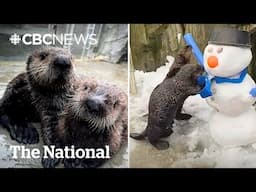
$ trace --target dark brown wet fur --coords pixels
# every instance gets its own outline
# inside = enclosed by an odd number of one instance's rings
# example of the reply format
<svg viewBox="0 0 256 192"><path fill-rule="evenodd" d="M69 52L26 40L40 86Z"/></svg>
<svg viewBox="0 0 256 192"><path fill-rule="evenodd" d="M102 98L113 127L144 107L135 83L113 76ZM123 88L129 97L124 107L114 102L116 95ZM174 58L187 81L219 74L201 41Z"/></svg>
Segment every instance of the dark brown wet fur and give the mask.
<svg viewBox="0 0 256 192"><path fill-rule="evenodd" d="M73 90L74 72L73 58L70 52L62 48L48 47L44 47L33 51L28 58L27 61L26 73L23 73L14 78L8 85L0 104L0 108L1 122L11 134L12 138L22 143L37 143L39 139L39 135L35 128L30 128L26 126L28 122L37 121L41 123L42 129L43 143L46 145L58 145L59 142L56 136L55 128L58 121L58 116L63 110L64 105L71 94ZM42 163L44 167L54 167L57 161L50 159L42 159Z"/></svg>
<svg viewBox="0 0 256 192"><path fill-rule="evenodd" d="M3 127L7 129L10 134L11 138L15 140L20 143L28 144L37 143L39 140L39 136L37 130L29 123L34 122L40 122L39 115L35 107L32 103L31 89L29 85L26 73L21 73L8 83L7 87L0 101L0 123Z"/></svg>
<svg viewBox="0 0 256 192"><path fill-rule="evenodd" d="M180 49L175 58L174 62L170 68L169 71L166 76L165 79L170 78L176 75L178 71L179 71L181 67L189 63L190 63L190 59L192 54L192 48L190 46L186 46L181 49Z"/></svg>
<svg viewBox="0 0 256 192"><path fill-rule="evenodd" d="M181 48L175 58L174 62L170 68L169 71L164 79L171 78L176 75L178 71L179 71L181 67L189 63L190 63L190 61L192 53L192 48L189 46L184 46L182 49ZM180 120L187 120L191 118L192 117L191 115L186 113L182 113L182 108L184 103L181 103L177 111L175 119Z"/></svg>
<svg viewBox="0 0 256 192"><path fill-rule="evenodd" d="M190 64L186 64L178 71L176 75L171 78L167 78L154 89L150 97L149 105L149 109L148 123L146 128L141 134L135 133L131 133L129 137L139 140L143 139L147 137L150 143L158 149L161 150L169 148L169 143L160 139L171 135L172 131L172 125L175 117L180 105L183 103L188 96L198 94L202 88L197 85L197 77L202 74L203 70L199 65Z"/></svg>
<svg viewBox="0 0 256 192"><path fill-rule="evenodd" d="M175 58L174 62L170 68L164 80L174 77L181 68L182 67L185 65L190 63L190 61L192 53L192 48L189 46L185 46L181 49L180 49ZM181 103L179 107L178 108L175 119L178 120L187 120L191 118L192 117L191 115L186 113L182 113L182 108L184 103Z"/></svg>
<svg viewBox="0 0 256 192"><path fill-rule="evenodd" d="M54 48L50 47L50 48L39 49L34 51L28 59L27 66L27 72L33 103L38 111L42 128L42 132L43 140L44 145L54 145L57 147L61 145L58 136L57 138L56 128L59 119L59 115L63 112L65 105L72 94L74 90L74 85L75 79L73 58L71 54L68 50L60 48ZM55 167L60 160L47 158L46 159L42 158L42 163L43 167L48 168Z"/></svg>

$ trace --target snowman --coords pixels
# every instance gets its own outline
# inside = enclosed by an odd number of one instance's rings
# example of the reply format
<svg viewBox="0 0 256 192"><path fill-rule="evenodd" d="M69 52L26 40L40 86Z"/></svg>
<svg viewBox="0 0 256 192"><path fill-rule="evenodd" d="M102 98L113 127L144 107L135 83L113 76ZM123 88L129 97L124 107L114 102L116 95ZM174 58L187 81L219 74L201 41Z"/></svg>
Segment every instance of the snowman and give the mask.
<svg viewBox="0 0 256 192"><path fill-rule="evenodd" d="M256 142L256 112L252 104L256 101L256 84L247 72L247 68L250 63L252 56L250 41L250 36L248 32L236 30L237 29L224 28L226 29L218 29L214 30L208 43L204 50L203 61L204 68L208 75L206 80L211 83L207 83L208 87L208 94L206 100L209 105L214 109L209 120L209 126L212 137L217 143L225 147L229 147L245 145Z"/></svg>

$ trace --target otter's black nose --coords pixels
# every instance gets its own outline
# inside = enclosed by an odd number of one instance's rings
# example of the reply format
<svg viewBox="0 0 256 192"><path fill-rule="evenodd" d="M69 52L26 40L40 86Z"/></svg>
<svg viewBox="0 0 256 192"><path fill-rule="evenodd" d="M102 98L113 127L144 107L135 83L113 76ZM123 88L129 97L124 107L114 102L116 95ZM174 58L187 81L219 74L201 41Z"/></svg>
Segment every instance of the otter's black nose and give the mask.
<svg viewBox="0 0 256 192"><path fill-rule="evenodd" d="M102 101L101 103L99 100L95 99L88 99L85 104L86 104L86 105L90 112L91 111L98 112L102 111L103 107Z"/></svg>
<svg viewBox="0 0 256 192"><path fill-rule="evenodd" d="M55 59L54 64L56 66L60 68L70 68L71 67L71 63L70 59L63 57L59 57Z"/></svg>

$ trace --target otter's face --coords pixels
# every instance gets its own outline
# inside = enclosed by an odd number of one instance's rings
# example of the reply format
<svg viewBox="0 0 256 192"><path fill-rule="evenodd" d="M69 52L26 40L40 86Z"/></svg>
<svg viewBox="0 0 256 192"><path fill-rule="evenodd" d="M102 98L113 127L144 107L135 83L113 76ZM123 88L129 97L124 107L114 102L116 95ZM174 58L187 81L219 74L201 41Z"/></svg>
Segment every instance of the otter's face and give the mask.
<svg viewBox="0 0 256 192"><path fill-rule="evenodd" d="M189 63L191 55L192 55L192 47L188 45L184 47L178 52L178 56L177 58L179 63L181 63L185 64Z"/></svg>
<svg viewBox="0 0 256 192"><path fill-rule="evenodd" d="M80 96L80 102L78 103L80 111L79 118L86 121L89 125L91 129L97 132L100 132L113 127L118 119L127 108L127 96L122 90L115 86L105 83L104 84L100 84L96 87L92 88L87 86L86 90L84 91L83 96Z"/></svg>
<svg viewBox="0 0 256 192"><path fill-rule="evenodd" d="M32 78L33 82L37 82L39 85L43 85L45 86L49 85L53 83L64 83L70 79L70 76L73 72L73 58L71 53L64 49L51 47L50 48L46 47L46 48L39 49L34 51L29 57L27 61L27 71L30 78Z"/></svg>
<svg viewBox="0 0 256 192"><path fill-rule="evenodd" d="M177 75L177 79L181 79L182 81L186 83L187 86L196 86L197 84L197 80L199 76L203 74L203 69L200 65L194 64L186 64L188 65L184 65L180 70Z"/></svg>

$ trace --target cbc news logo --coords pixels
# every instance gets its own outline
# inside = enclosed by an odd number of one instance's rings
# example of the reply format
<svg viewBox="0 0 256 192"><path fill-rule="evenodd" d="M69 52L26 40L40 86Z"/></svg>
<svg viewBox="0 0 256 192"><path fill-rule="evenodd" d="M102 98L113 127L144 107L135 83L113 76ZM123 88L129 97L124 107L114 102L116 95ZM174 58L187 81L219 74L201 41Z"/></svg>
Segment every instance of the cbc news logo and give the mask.
<svg viewBox="0 0 256 192"><path fill-rule="evenodd" d="M9 41L14 45L22 44L27 45L56 45L57 43L63 45L64 47L66 46L70 46L74 44L78 45L82 43L85 47L87 49L88 49L92 46L97 44L96 34L88 34L85 36L82 34L79 35L75 34L67 33L58 35L54 34L42 34L44 35L37 33L28 33L21 35L15 33L10 36Z"/></svg>

